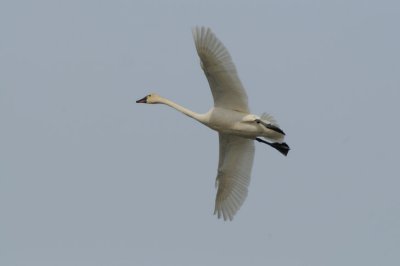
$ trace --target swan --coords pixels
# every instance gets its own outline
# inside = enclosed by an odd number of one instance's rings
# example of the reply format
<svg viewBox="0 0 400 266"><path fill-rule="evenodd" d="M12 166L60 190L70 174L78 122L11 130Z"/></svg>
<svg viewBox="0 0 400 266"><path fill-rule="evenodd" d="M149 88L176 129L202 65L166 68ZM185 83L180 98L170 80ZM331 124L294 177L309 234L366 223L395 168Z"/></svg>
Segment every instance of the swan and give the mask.
<svg viewBox="0 0 400 266"><path fill-rule="evenodd" d="M234 64L228 51L222 43L208 27L195 27L192 31L197 52L200 59L200 64L209 83L214 101L214 106L206 114L199 114L188 109L156 94L152 93L136 101L136 103L157 104L165 104L190 117L218 132L219 136L219 160L216 181L217 194L216 196L214 213L219 218L223 217L224 221L232 219L242 205L247 197L255 150L254 140L267 144L286 156L290 149L284 141L285 134L272 116L265 113L260 116L250 113L246 92L239 78Z"/></svg>

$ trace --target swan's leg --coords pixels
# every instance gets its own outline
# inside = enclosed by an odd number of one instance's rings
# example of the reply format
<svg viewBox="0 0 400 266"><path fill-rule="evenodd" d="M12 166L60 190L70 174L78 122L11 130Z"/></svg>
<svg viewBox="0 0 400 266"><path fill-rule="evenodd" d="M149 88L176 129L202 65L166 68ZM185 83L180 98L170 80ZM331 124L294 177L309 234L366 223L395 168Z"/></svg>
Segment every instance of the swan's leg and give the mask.
<svg viewBox="0 0 400 266"><path fill-rule="evenodd" d="M256 138L257 141L260 142L264 143L274 148L284 155L286 156L288 153L290 149L290 148L285 142L281 143L277 142L271 143L264 140L260 138Z"/></svg>
<svg viewBox="0 0 400 266"><path fill-rule="evenodd" d="M261 124L267 128L277 132L284 135L286 134L278 127L272 124L265 123L265 122L259 119L256 119L255 122L258 122L256 123Z"/></svg>

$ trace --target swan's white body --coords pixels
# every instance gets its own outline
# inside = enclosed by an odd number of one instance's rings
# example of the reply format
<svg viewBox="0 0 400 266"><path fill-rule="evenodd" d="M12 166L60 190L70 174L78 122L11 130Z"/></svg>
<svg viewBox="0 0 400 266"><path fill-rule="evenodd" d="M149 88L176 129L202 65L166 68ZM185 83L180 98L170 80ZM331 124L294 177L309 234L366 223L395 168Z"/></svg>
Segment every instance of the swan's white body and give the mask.
<svg viewBox="0 0 400 266"><path fill-rule="evenodd" d="M265 114L260 117L250 113L247 101L247 96L239 78L234 64L226 48L216 37L209 28L197 27L192 30L196 47L201 62L201 66L208 80L214 99L214 107L204 114L198 114L156 94L151 94L136 102L143 103L160 103L165 104L204 124L219 133L219 160L216 184L218 188L214 213L225 220L232 219L243 203L247 195L255 149L254 140L262 137L275 142L279 145L283 142L284 134L278 127L276 121L270 116Z"/></svg>

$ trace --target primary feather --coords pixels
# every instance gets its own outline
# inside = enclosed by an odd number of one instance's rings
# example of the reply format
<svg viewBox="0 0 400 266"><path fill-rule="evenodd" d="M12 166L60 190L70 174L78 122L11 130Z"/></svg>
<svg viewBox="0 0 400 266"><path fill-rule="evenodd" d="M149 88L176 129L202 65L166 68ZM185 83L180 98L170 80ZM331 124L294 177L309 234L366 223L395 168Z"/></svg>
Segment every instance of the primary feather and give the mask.
<svg viewBox="0 0 400 266"><path fill-rule="evenodd" d="M249 112L247 95L239 78L235 66L229 53L223 44L218 40L214 34L209 28L201 27L197 27L193 29L193 35L196 48L201 62L201 66L205 74L210 86L214 101L214 106L243 112Z"/></svg>
<svg viewBox="0 0 400 266"><path fill-rule="evenodd" d="M254 141L240 137L219 133L219 142L220 152L218 170L216 181L218 187L215 205L215 209L214 214L218 214L218 218L222 217L226 220L231 220L242 205L247 196L255 150Z"/></svg>

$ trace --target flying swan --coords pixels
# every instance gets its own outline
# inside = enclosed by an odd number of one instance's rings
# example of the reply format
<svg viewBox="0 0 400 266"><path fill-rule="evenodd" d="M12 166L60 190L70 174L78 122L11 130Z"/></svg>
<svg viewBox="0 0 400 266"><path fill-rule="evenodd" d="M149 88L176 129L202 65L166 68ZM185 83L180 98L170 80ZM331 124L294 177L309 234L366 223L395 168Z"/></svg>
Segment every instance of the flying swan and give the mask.
<svg viewBox="0 0 400 266"><path fill-rule="evenodd" d="M225 220L231 220L244 202L248 192L253 161L255 151L254 140L267 144L286 156L290 149L284 141L285 134L271 115L265 114L258 116L250 113L246 92L239 78L234 64L228 51L209 28L203 27L195 27L192 31L197 52L200 58L200 64L208 80L214 100L214 106L205 114L196 113L154 93L148 95L141 99L136 101L137 103L158 104L165 104L200 122L219 133L219 160L216 181L217 191L214 214Z"/></svg>

